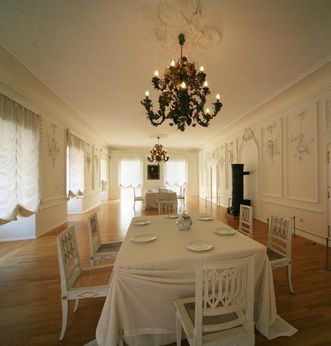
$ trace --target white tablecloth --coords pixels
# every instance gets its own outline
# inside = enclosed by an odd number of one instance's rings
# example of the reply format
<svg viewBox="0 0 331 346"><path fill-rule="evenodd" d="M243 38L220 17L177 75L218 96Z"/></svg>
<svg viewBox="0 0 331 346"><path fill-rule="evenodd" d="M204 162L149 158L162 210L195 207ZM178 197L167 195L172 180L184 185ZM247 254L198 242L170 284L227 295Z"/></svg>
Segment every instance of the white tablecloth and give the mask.
<svg viewBox="0 0 331 346"><path fill-rule="evenodd" d="M189 231L177 231L176 220L167 218L163 216L145 217L151 221L150 225L140 226L135 226L131 223L127 234L113 268L111 284L96 331L96 339L99 346L107 345L116 346L122 335L128 345L163 345L175 341L175 311L173 302L177 299L186 297L194 296L195 280L195 264L200 263L213 262L241 258L251 255L255 255L255 314L256 328L266 337L270 339L282 335L292 335L297 331L277 315L272 272L270 264L266 256L266 248L261 244L237 232L233 235L227 236L216 235L213 231L218 228L230 228L217 220L209 221L199 221L197 216L193 216L193 225ZM212 241L215 245L212 250L205 252L193 252L186 248L187 243L196 240ZM158 238L152 242L140 244L131 241L132 237L146 233L155 234Z"/></svg>
<svg viewBox="0 0 331 346"><path fill-rule="evenodd" d="M145 207L146 209L153 208L158 208L158 201L162 200L173 201L177 204L177 197L176 192L170 190L164 189L159 189L161 190L153 191L147 191L145 194Z"/></svg>

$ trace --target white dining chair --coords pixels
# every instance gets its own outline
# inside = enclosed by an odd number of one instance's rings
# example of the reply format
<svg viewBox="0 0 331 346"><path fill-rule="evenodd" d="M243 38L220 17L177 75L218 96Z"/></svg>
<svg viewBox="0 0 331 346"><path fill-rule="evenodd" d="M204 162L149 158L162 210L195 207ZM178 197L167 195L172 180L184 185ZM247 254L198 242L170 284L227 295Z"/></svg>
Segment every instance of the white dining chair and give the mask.
<svg viewBox="0 0 331 346"><path fill-rule="evenodd" d="M116 258L117 255L122 244L122 241L115 241L106 243L102 243L100 239L99 225L98 224L97 214L94 211L88 218L89 241L90 257L90 266L94 266L96 260L100 260L112 258Z"/></svg>
<svg viewBox="0 0 331 346"><path fill-rule="evenodd" d="M158 203L158 213L159 215L172 213L176 213L177 211L177 201L175 200L159 200Z"/></svg>
<svg viewBox="0 0 331 346"><path fill-rule="evenodd" d="M179 194L177 194L177 201L181 201L181 208L182 206L183 210L185 210L186 202L186 184L184 183L183 185L179 187L180 191L179 190Z"/></svg>
<svg viewBox="0 0 331 346"><path fill-rule="evenodd" d="M71 227L62 232L57 238L57 247L59 266L60 271L61 289L62 315L62 325L59 339L62 340L64 337L66 329L68 316L68 302L71 300L75 300L74 311L76 313L80 299L103 297L107 295L109 287L112 266L106 266L83 269L81 268L75 231L74 227L72 225Z"/></svg>
<svg viewBox="0 0 331 346"><path fill-rule="evenodd" d="M196 282L195 297L180 299L175 302L176 314L176 334L177 346L181 345L182 335L183 330L190 345L199 346L208 344L228 346L229 345L254 345L255 341L253 311L254 309L254 257L249 257L244 259L226 262L211 264L198 264L196 270Z"/></svg>
<svg viewBox="0 0 331 346"><path fill-rule="evenodd" d="M271 215L268 224L267 254L270 262L273 269L279 267L286 267L287 272L287 276L289 288L291 293L293 293L292 280L291 278L292 274L292 254L291 256L292 248L293 218L285 217L277 215Z"/></svg>
<svg viewBox="0 0 331 346"><path fill-rule="evenodd" d="M142 206L144 207L144 197L140 195L138 195L138 192L141 188L141 184L140 184L136 186L132 186L134 198L133 208L135 209L135 203L138 202L142 202Z"/></svg>
<svg viewBox="0 0 331 346"><path fill-rule="evenodd" d="M250 206L241 204L240 207L239 225L239 229L238 229L242 234L246 235L251 238L253 238L253 208Z"/></svg>

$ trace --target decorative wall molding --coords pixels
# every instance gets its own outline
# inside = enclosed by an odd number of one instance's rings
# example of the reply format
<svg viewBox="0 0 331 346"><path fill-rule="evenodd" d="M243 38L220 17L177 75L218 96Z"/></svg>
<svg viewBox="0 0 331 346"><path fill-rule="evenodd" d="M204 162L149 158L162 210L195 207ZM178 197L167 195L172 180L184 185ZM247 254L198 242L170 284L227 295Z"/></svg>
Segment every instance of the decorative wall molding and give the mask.
<svg viewBox="0 0 331 346"><path fill-rule="evenodd" d="M54 123L50 123L51 131L51 135L48 131L47 134L47 148L48 148L47 152L52 164L52 167L55 168L56 159L60 153L59 143L58 142L56 138L56 126Z"/></svg>
<svg viewBox="0 0 331 346"><path fill-rule="evenodd" d="M248 198L252 201L254 217L258 217L259 213L260 183L260 175L261 169L260 165L261 161L260 146L259 142L255 135L253 128L245 128L241 140L239 147L238 154L238 162L241 163L246 164L245 169L254 170L250 174L245 180L249 182L250 185L244 184L244 198ZM251 141L255 147L255 155L250 155L249 158L243 155L243 151L245 147L250 145ZM247 163L249 165L247 168Z"/></svg>
<svg viewBox="0 0 331 346"><path fill-rule="evenodd" d="M260 201L261 202L278 205L286 207L289 207L305 211L313 212L321 214L325 213L321 205L316 205L315 207L310 204L311 205L301 204L297 204L299 203L283 200L274 200L266 198L261 198Z"/></svg>
<svg viewBox="0 0 331 346"><path fill-rule="evenodd" d="M90 148L90 144L88 143L86 143L85 158L87 169L88 173L90 169L90 166L92 160L91 157Z"/></svg>
<svg viewBox="0 0 331 346"><path fill-rule="evenodd" d="M327 130L331 130L331 98L327 100L326 100L324 104L325 104L325 120L326 128Z"/></svg>
<svg viewBox="0 0 331 346"><path fill-rule="evenodd" d="M257 144L257 140L254 134L254 131L250 128L245 128L244 131L244 133L242 137L242 141L247 142L251 140L255 141Z"/></svg>
<svg viewBox="0 0 331 346"><path fill-rule="evenodd" d="M286 198L290 200L299 201L318 204L319 184L318 165L317 120L317 101L309 103L303 108L297 110L290 113L285 116L286 124L286 135L285 139L286 165L285 169L286 175Z"/></svg>
<svg viewBox="0 0 331 346"><path fill-rule="evenodd" d="M302 162L307 156L312 154L311 151L310 144L316 140L316 137L311 136L308 132L304 130L306 120L307 116L307 111L303 111L295 115L295 117L298 121L298 129L293 131L290 135L289 141L290 145L290 149L294 154L294 158Z"/></svg>
<svg viewBox="0 0 331 346"><path fill-rule="evenodd" d="M268 138L265 144L263 149L266 154L273 163L279 158L280 154L281 140L280 136L274 135L275 130L277 130L277 123L273 122L271 125L267 126Z"/></svg>
<svg viewBox="0 0 331 346"><path fill-rule="evenodd" d="M268 122L261 127L261 195L266 197L283 198L283 182L282 145L282 121L279 117Z"/></svg>

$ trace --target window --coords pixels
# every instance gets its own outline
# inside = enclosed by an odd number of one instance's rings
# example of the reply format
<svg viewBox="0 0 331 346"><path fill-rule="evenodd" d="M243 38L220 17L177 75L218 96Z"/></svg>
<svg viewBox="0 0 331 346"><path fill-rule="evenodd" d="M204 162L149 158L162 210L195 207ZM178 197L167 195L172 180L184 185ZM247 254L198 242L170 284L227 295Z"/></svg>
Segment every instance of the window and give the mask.
<svg viewBox="0 0 331 346"><path fill-rule="evenodd" d="M120 185L122 186L121 191L121 198L133 198L133 188L126 188L130 185L136 188L138 185L142 185L142 163L140 158L133 158L127 157L121 159L120 164ZM135 191L139 194L141 193L141 188Z"/></svg>
<svg viewBox="0 0 331 346"><path fill-rule="evenodd" d="M186 169L186 160L184 159L176 159L172 158L167 162L165 163L164 176L165 185L169 187L172 190L178 192L176 193L180 193L180 187L184 185L186 182L186 174L187 176Z"/></svg>
<svg viewBox="0 0 331 346"><path fill-rule="evenodd" d="M28 216L38 211L40 201L39 180L39 145L40 117L27 109L11 100L3 95L0 95L0 225L16 219L17 215L24 216Z"/></svg>
<svg viewBox="0 0 331 346"><path fill-rule="evenodd" d="M84 141L68 132L67 170L67 192L69 198L76 197L82 197L84 190L84 163L85 143Z"/></svg>

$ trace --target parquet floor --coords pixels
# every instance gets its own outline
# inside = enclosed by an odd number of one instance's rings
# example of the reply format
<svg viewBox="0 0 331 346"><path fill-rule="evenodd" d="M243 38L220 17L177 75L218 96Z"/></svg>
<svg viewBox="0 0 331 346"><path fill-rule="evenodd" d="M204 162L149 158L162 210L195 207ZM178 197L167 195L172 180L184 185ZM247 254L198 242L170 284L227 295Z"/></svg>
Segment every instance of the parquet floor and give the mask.
<svg viewBox="0 0 331 346"><path fill-rule="evenodd" d="M56 246L56 237L60 230L49 233L35 240L0 243L0 346L25 345L82 345L95 338L95 330L105 298L81 301L78 311L74 313L70 310L65 340L58 342L61 322L60 284ZM268 345L281 346L292 345L331 346L331 272L325 271L325 248L306 239L296 236L293 240L293 279L294 295L289 294L284 268L280 268L274 271L274 278L278 313L300 331L290 338L284 337L269 341L257 334L256 345ZM123 238L133 213L131 201L123 204L118 201L108 201L97 208L100 230L104 242ZM81 216L69 216L69 223L76 227L83 267L88 265L87 216L91 213L87 213ZM189 199L187 208L189 213L206 210L221 220L237 228L237 221L226 215L224 208L208 205L197 199ZM265 243L266 237L266 224L256 221L254 225L254 238L259 241ZM145 211L137 208L137 215L154 215L156 211Z"/></svg>

